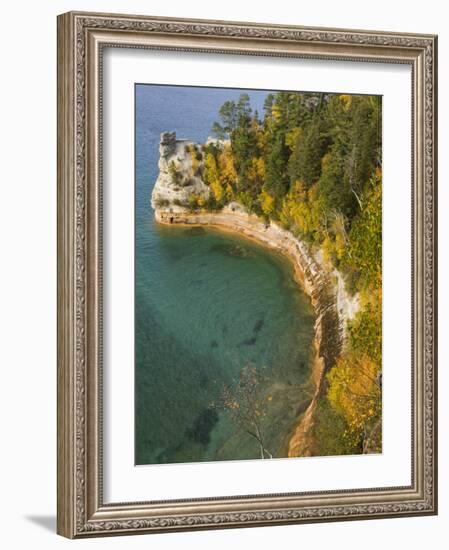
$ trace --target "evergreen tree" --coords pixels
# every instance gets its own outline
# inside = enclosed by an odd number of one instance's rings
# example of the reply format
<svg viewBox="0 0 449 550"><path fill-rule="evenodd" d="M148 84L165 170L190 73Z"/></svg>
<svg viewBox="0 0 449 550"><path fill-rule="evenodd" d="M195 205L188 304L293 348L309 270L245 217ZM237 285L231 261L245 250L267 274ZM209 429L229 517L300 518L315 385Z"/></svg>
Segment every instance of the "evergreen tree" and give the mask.
<svg viewBox="0 0 449 550"><path fill-rule="evenodd" d="M205 147L205 173L215 207L219 208L231 200L237 200L249 210L270 219L276 220L313 247L320 247L325 258L345 275L347 290L359 292L361 308L350 327L348 347L327 375L329 387L322 406L316 429L322 436L327 432L338 455L379 444L381 400L382 221L381 140L381 97L314 93L281 92L268 94L265 100L263 121L251 108L249 96L242 92L237 102L225 101L219 112L221 123L215 123L213 129L217 136L230 138L230 145ZM329 433L338 425L339 437Z"/></svg>

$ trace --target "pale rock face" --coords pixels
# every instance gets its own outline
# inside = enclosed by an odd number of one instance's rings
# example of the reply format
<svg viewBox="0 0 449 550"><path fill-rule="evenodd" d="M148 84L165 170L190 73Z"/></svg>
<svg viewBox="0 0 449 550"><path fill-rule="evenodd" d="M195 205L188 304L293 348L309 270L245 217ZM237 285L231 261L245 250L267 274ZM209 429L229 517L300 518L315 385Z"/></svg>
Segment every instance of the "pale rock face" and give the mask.
<svg viewBox="0 0 449 550"><path fill-rule="evenodd" d="M224 212L230 212L234 213L247 214L247 212L244 206L237 202L233 201L224 206L222 210Z"/></svg>
<svg viewBox="0 0 449 550"><path fill-rule="evenodd" d="M178 212L185 211L192 195L208 199L210 191L208 186L203 182L202 178L204 171L204 155L200 145L188 140L181 140L176 138L176 132L165 132L161 134L160 144L159 173L151 197L151 206L155 211Z"/></svg>

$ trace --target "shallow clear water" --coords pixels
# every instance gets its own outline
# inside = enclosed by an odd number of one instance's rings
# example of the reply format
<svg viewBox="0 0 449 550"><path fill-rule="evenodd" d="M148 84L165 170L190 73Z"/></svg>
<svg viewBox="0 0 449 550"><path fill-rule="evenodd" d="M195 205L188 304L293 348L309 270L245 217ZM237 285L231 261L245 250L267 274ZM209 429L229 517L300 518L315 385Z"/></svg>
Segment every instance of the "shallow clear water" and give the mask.
<svg viewBox="0 0 449 550"><path fill-rule="evenodd" d="M298 415L298 408L311 396L308 383L313 331L313 314L308 299L294 280L291 266L285 259L252 241L214 229L174 226L161 226L155 223L149 199L157 174L159 136L162 131L176 130L179 137L202 141L207 138L220 106L227 99L236 99L241 91L174 87L136 86L136 254L135 297L136 332L135 336L136 464L260 458L258 443L242 429L237 429L228 412L210 406L219 400L224 384L232 384L245 364L251 364L264 373L262 396L264 415L261 421L265 447L276 457L285 456L288 437ZM265 92L250 92L253 105L261 111Z"/></svg>

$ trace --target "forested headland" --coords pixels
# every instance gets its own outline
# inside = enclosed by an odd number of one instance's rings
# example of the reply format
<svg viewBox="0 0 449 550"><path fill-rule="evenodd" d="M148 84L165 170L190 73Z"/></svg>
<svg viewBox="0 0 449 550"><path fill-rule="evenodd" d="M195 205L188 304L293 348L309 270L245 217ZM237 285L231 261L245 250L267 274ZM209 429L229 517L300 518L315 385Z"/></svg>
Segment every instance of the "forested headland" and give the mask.
<svg viewBox="0 0 449 550"><path fill-rule="evenodd" d="M312 431L315 455L346 454L381 451L382 267L382 220L381 97L315 93L279 92L267 95L263 113L253 112L248 94L242 93L238 101L226 101L220 109L213 131L218 141L209 141L200 148L190 147L193 171L201 163L201 178L211 191L207 197L191 194L188 209L219 210L231 202L237 202L269 223L275 222L307 244L312 252L321 256L327 264L342 273L347 291L358 294L360 307L354 319L348 323L346 343L334 366L327 372L325 387L317 405ZM173 166L172 178L177 179L176 170Z"/></svg>

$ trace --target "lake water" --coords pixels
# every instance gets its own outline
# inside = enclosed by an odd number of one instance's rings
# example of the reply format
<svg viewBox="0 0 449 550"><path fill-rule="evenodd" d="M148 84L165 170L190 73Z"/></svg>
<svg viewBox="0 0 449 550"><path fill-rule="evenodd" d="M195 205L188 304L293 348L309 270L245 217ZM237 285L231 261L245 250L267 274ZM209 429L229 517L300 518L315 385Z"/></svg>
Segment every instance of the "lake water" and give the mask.
<svg viewBox="0 0 449 550"><path fill-rule="evenodd" d="M228 99L237 99L240 91L234 90L138 85L136 89L136 174L135 357L135 422L136 464L143 464L260 458L258 442L246 432L244 422L236 422L227 411L218 406L225 384L232 386L244 366L250 364L264 375L259 397L263 414L261 422L265 446L274 457L286 456L288 438L297 419L299 409L311 396L309 380L314 318L309 300L294 280L291 266L285 259L249 240L213 229L164 226L155 223L150 201L151 191L158 174L159 140L160 132L176 130L178 137L203 142L210 134L220 106ZM250 91L251 104L261 113L266 92Z"/></svg>

